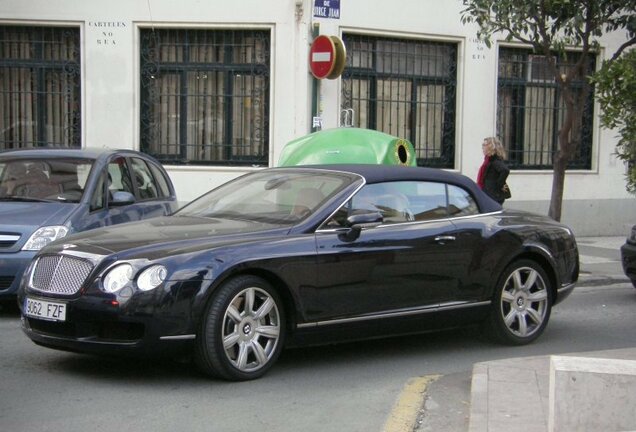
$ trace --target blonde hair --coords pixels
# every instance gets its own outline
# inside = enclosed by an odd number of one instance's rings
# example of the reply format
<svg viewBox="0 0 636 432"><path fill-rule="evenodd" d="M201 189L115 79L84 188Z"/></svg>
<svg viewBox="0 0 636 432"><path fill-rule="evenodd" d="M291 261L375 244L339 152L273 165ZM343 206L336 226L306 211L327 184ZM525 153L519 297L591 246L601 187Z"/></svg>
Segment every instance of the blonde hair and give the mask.
<svg viewBox="0 0 636 432"><path fill-rule="evenodd" d="M504 147L500 140L496 137L484 137L484 143L488 146L489 150L489 155L496 155L502 159L506 159L506 152Z"/></svg>

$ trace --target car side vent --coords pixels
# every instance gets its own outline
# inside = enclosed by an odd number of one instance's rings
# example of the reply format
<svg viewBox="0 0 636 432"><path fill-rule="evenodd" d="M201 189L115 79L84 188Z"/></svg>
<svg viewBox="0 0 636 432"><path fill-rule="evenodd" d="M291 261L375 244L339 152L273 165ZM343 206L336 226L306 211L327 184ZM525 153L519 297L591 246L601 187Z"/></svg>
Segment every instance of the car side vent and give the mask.
<svg viewBox="0 0 636 432"><path fill-rule="evenodd" d="M78 292L93 268L93 264L89 261L73 257L62 255L46 255L39 258L35 265L30 282L30 288L41 292L66 295L72 295Z"/></svg>

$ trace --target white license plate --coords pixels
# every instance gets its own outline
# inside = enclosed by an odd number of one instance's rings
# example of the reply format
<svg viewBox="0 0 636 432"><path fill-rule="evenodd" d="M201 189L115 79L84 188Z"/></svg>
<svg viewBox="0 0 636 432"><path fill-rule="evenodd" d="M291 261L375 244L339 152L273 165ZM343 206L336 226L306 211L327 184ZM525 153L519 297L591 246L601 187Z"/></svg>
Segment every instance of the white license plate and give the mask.
<svg viewBox="0 0 636 432"><path fill-rule="evenodd" d="M26 316L48 320L57 321L65 321L66 317L66 305L67 304L34 299L26 297L24 308L24 313Z"/></svg>

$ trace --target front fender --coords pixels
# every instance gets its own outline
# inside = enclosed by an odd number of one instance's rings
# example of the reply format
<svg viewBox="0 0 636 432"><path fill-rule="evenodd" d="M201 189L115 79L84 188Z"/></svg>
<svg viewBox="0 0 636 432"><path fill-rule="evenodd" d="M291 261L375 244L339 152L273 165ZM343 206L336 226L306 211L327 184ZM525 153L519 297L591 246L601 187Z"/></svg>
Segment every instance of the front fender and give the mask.
<svg viewBox="0 0 636 432"><path fill-rule="evenodd" d="M228 280L239 275L249 274L260 277L278 289L279 293L291 311L303 311L299 291L304 287L314 285L317 278L315 241L312 236L309 242L306 236L301 235L289 237L279 242L270 242L266 244L248 244L229 250L220 250L215 252L211 273L206 274L214 276L209 279L200 280L199 285L200 290L193 299L192 312L194 321L198 322L205 309L206 304L220 286Z"/></svg>

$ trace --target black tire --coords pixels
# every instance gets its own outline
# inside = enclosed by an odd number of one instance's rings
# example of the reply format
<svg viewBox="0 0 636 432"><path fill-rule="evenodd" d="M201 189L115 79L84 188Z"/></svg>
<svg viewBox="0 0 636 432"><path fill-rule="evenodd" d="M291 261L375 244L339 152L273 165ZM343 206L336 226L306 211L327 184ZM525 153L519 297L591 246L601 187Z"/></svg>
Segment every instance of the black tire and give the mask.
<svg viewBox="0 0 636 432"><path fill-rule="evenodd" d="M490 316L486 323L487 330L492 339L497 342L509 345L522 345L530 343L540 336L546 327L550 317L553 300L550 280L541 266L532 260L523 259L512 263L505 269L496 288L493 298Z"/></svg>
<svg viewBox="0 0 636 432"><path fill-rule="evenodd" d="M277 292L263 279L250 275L237 277L226 282L216 291L207 304L201 323L195 346L195 362L204 373L216 377L234 381L242 381L258 378L265 374L278 358L284 344L285 334L285 321L283 305Z"/></svg>

